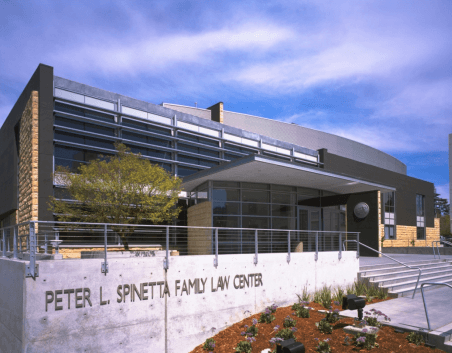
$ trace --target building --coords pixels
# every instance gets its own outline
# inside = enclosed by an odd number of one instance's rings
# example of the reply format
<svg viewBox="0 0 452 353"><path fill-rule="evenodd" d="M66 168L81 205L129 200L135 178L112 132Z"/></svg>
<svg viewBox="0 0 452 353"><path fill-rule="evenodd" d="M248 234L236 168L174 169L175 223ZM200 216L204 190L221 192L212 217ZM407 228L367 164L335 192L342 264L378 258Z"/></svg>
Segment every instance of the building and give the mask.
<svg viewBox="0 0 452 353"><path fill-rule="evenodd" d="M54 220L47 204L49 194L64 197L64 187L54 184L52 174L56 165L68 166L73 170L102 154L114 153L113 142L121 141L150 160L182 178L185 192L180 201L187 209L181 224L210 226L273 229L320 230L361 232L361 241L375 249L386 247L430 246L432 240L439 240L439 220L434 218L434 187L432 183L407 176L404 164L388 154L357 142L327 133L264 118L225 111L221 102L205 109L168 104L156 105L55 76L52 67L40 64L0 129L0 194L2 198L0 217L3 226L28 220ZM355 209L358 204L369 212L360 216ZM362 254L375 255L363 248Z"/></svg>

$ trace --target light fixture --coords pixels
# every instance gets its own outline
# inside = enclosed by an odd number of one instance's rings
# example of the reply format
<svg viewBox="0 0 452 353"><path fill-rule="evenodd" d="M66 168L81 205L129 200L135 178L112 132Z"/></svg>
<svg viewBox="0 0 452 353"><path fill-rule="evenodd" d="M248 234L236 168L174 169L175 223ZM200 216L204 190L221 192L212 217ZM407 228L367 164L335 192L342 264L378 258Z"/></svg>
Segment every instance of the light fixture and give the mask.
<svg viewBox="0 0 452 353"><path fill-rule="evenodd" d="M305 353L305 349L304 345L300 342L297 342L293 339L288 339L283 341L282 341L280 345L277 346L277 353Z"/></svg>
<svg viewBox="0 0 452 353"><path fill-rule="evenodd" d="M358 297L354 294L348 294L350 295L343 296L342 307L343 310L358 310L358 319L361 321L363 318L363 309L365 306L365 299L363 298Z"/></svg>

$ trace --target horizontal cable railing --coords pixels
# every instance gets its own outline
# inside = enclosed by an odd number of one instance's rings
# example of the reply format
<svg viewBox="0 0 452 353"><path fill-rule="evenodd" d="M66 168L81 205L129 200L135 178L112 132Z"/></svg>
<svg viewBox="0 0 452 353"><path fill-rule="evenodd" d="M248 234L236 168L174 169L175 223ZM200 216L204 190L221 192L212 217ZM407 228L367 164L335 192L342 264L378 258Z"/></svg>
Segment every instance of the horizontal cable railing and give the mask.
<svg viewBox="0 0 452 353"><path fill-rule="evenodd" d="M35 276L38 270L35 260L49 258L55 249L54 258L62 258L60 251L80 252L81 258L104 258L101 272L108 273L107 254L113 257L113 251L133 250L136 256L163 256L165 269L169 267L169 256L206 255L214 255L214 265L218 266L218 255L233 254L254 254L254 263L258 263L258 254L271 253L286 253L288 262L292 252L313 252L317 261L319 252L333 251L338 253L339 260L342 256L342 251L357 251L356 241L359 241L359 233L355 232L264 229L179 226L167 225L143 225L61 222L30 221L16 225L0 228L2 257L16 259L30 257L29 275ZM342 249L341 243L352 239L356 243L348 243L346 248Z"/></svg>

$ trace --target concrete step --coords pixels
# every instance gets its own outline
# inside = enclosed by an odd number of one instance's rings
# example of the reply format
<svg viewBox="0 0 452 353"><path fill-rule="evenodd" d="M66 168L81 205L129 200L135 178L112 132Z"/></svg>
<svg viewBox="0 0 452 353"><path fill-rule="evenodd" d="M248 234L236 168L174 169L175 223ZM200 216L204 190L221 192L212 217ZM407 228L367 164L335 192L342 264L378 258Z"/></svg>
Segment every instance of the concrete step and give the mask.
<svg viewBox="0 0 452 353"><path fill-rule="evenodd" d="M372 265L360 266L360 272L364 272L368 271L377 270L385 268L392 269L390 268L401 267L406 267L394 261L393 263L390 259L387 260L392 262L384 263L385 264ZM412 261L404 263L410 266L419 266L431 264L435 263L448 262L452 262L451 260L443 259L430 259L432 260Z"/></svg>
<svg viewBox="0 0 452 353"><path fill-rule="evenodd" d="M408 270L387 273L375 275L365 276L360 276L361 279L367 279L371 282L375 283L388 281L392 280L396 280L402 278L406 278L412 276L418 277L419 271L417 270L410 270L406 269ZM421 276L422 276L434 273L447 273L448 271L452 271L452 265L446 265L444 266L436 266L431 268L427 268L421 269Z"/></svg>
<svg viewBox="0 0 452 353"><path fill-rule="evenodd" d="M391 286L398 285L404 283L408 283L416 282L418 278L418 273L413 275L403 276L382 281L370 281L368 282L379 286L380 287L387 288ZM428 281L433 278L440 278L445 277L452 276L452 269L446 271L438 271L430 273L425 274L423 273L420 278L420 282L424 281Z"/></svg>
<svg viewBox="0 0 452 353"><path fill-rule="evenodd" d="M391 297L399 297L412 296L414 289L416 285L416 281L412 281L393 285L389 285L386 287L382 287L388 289L388 295ZM419 283L416 293L421 293L420 288L421 284L427 282L434 282L452 284L452 276L439 276L431 278L418 281ZM437 286L425 286L424 291L431 290L437 288Z"/></svg>
<svg viewBox="0 0 452 353"><path fill-rule="evenodd" d="M385 266L379 265L378 267L374 266L368 266L360 267L359 273L366 276L374 275L384 273L397 272L403 270L409 270L409 268L400 264L394 264L396 265L389 264L385 264ZM452 264L452 261L448 260L435 260L437 261L421 262L407 262L406 265L413 267L418 267L422 269L436 266L441 265Z"/></svg>

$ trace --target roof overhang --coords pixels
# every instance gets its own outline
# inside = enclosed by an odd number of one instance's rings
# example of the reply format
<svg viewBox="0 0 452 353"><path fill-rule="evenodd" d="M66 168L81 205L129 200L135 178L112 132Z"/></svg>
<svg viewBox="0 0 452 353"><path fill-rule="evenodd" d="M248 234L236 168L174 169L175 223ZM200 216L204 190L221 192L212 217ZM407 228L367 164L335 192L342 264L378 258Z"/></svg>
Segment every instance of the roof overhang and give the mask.
<svg viewBox="0 0 452 353"><path fill-rule="evenodd" d="M304 166L287 161L283 161L259 155L250 155L213 168L204 170L183 178L182 186L184 190L189 192L207 180L220 181L253 182L294 186L318 189L329 191L340 194L374 191L388 192L395 191L395 188L363 180L350 176L328 172L322 169Z"/></svg>

